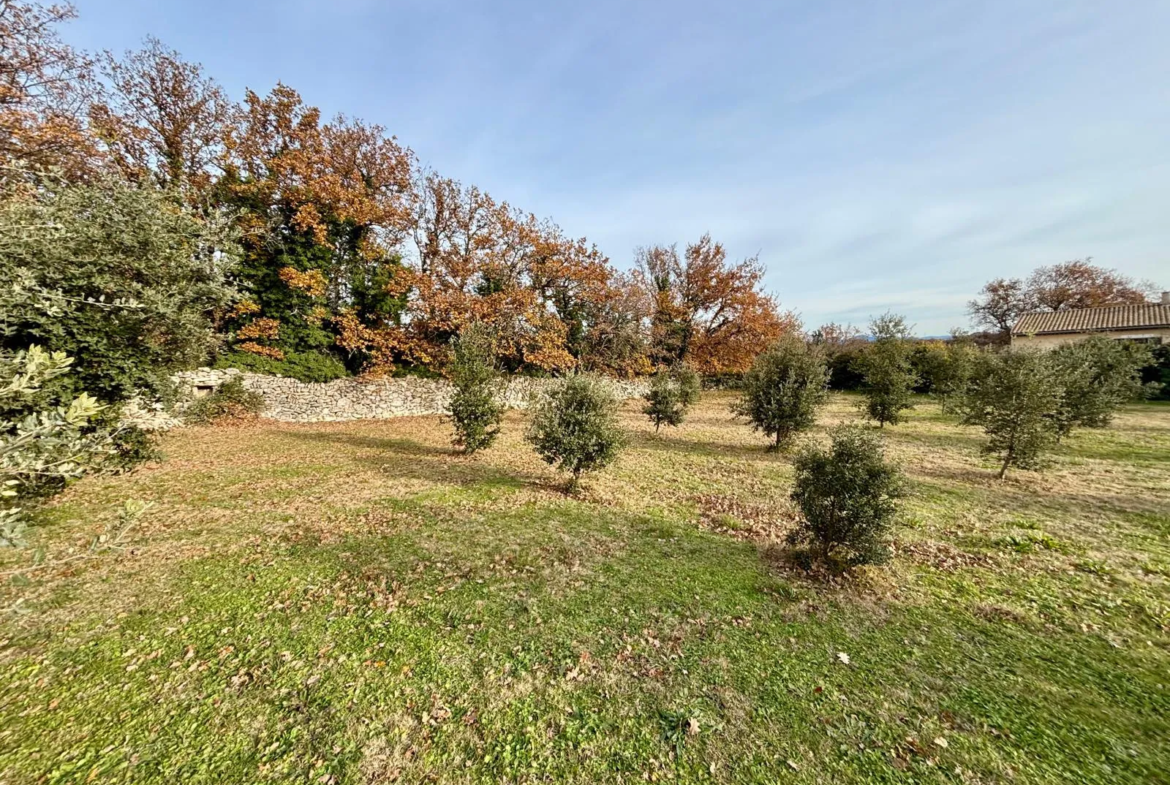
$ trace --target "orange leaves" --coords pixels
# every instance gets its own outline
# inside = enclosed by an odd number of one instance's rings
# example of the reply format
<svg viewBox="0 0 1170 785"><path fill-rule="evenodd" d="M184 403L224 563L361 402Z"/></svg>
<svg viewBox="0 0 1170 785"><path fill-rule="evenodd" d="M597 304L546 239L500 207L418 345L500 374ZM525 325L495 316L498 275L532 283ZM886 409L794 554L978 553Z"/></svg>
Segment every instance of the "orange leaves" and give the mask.
<svg viewBox="0 0 1170 785"><path fill-rule="evenodd" d="M85 129L84 107L87 94L93 86L91 63L88 58L62 42L56 31L56 26L75 17L75 10L69 5L46 5L5 0L0 5L0 163L27 170L57 167L70 177L84 178L98 168L94 139ZM0 172L0 178L10 178L9 172Z"/></svg>
<svg viewBox="0 0 1170 785"><path fill-rule="evenodd" d="M284 352L279 349L274 347L264 346L251 341L247 341L237 345L236 349L276 360L281 360L285 359Z"/></svg>
<svg viewBox="0 0 1170 785"><path fill-rule="evenodd" d="M251 300L241 300L232 308L231 315L234 318L241 318L259 313L261 309L258 304Z"/></svg>
<svg viewBox="0 0 1170 785"><path fill-rule="evenodd" d="M362 254L367 258L377 258L392 250L411 227L413 154L379 127L341 116L322 126L318 109L304 105L297 91L279 83L266 98L248 90L241 120L229 136L226 153L227 165L241 175L232 187L244 198L278 204L292 214L292 226L325 245L331 220L378 229L363 240Z"/></svg>
<svg viewBox="0 0 1170 785"><path fill-rule="evenodd" d="M347 310L333 319L338 331L336 342L339 347L351 353L362 353L366 355L365 374L374 377L381 376L392 371L400 362L409 362L427 366L434 360L427 346L402 328L397 326L370 327L362 323L356 314Z"/></svg>
<svg viewBox="0 0 1170 785"><path fill-rule="evenodd" d="M318 270L311 270L304 272L299 271L292 267L283 267L279 272L280 279L292 289L299 291L315 298L323 297L327 290L327 281L323 273Z"/></svg>
<svg viewBox="0 0 1170 785"><path fill-rule="evenodd" d="M254 320L237 331L236 338L243 340L253 340L258 339L275 341L279 338L280 322L276 319L261 317Z"/></svg>
<svg viewBox="0 0 1170 785"><path fill-rule="evenodd" d="M654 307L651 341L656 361L667 363L685 360L702 373L711 374L746 371L758 353L785 332L799 328L799 322L791 312L781 313L774 299L762 292L763 267L756 256L734 264L728 261L724 247L706 235L688 246L680 259L675 246L656 246L639 250L636 277Z"/></svg>

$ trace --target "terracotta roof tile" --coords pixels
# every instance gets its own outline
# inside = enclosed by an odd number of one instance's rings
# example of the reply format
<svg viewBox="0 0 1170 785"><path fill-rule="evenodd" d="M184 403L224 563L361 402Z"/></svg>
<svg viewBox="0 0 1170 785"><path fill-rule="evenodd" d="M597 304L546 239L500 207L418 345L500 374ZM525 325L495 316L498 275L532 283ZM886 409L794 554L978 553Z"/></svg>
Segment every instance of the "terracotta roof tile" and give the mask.
<svg viewBox="0 0 1170 785"><path fill-rule="evenodd" d="M1096 331L1105 330L1154 328L1170 327L1170 305L1156 304L1143 304L1067 310L1054 312L1034 312L1023 314L1012 329L1012 335L1021 335Z"/></svg>

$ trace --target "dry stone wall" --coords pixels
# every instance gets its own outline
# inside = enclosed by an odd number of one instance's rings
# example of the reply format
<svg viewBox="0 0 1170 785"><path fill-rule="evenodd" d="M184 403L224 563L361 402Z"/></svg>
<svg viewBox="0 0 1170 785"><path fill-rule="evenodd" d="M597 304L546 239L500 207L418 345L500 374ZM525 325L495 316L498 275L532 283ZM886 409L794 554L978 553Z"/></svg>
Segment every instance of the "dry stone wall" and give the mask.
<svg viewBox="0 0 1170 785"><path fill-rule="evenodd" d="M263 395L266 406L263 417L276 420L295 422L316 422L376 419L413 415L440 414L446 411L452 392L450 384L443 380L410 377L375 379L346 378L324 383L306 383L289 378L243 372L236 369L218 370L205 368L176 374L175 381L192 396L206 395L228 379L237 376L241 378L245 387ZM509 408L526 408L556 381L513 376L508 382L501 397ZM605 379L604 383L620 398L638 397L646 393L647 383L643 381L624 381Z"/></svg>

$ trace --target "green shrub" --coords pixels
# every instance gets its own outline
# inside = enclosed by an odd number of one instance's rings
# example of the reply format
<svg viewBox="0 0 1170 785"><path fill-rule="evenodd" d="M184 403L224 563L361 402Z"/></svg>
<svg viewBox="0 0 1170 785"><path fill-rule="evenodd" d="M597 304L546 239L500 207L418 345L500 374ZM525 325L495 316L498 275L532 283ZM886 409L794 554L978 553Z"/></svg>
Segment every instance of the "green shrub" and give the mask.
<svg viewBox="0 0 1170 785"><path fill-rule="evenodd" d="M890 553L885 539L898 513L897 501L902 494L903 483L900 469L884 460L877 436L854 426L844 426L832 431L832 446L828 450L811 446L800 451L794 461L795 479L791 498L801 509L802 521L789 538L791 544L808 547L813 556L826 563L847 567L884 562Z"/></svg>
<svg viewBox="0 0 1170 785"><path fill-rule="evenodd" d="M569 378L552 390L537 406L527 439L544 461L570 474L569 490L576 490L582 473L602 468L613 462L624 443L624 438L616 419L617 401L594 378L578 375Z"/></svg>
<svg viewBox="0 0 1170 785"><path fill-rule="evenodd" d="M345 377L350 375L344 363L334 355L316 351L296 352L286 352L284 361L241 351L233 351L218 358L214 367L221 369L234 368L248 372L292 378L307 383L322 383Z"/></svg>
<svg viewBox="0 0 1170 785"><path fill-rule="evenodd" d="M814 424L816 411L827 399L828 372L822 349L817 345L807 343L797 335L786 335L757 357L751 369L744 377L742 398L732 406L733 413L747 419L753 427L774 440L770 449L776 449L795 432L809 428Z"/></svg>
<svg viewBox="0 0 1170 785"><path fill-rule="evenodd" d="M912 346L910 329L902 316L888 313L870 322L871 343L858 358L858 369L863 377L863 411L883 428L885 424L896 424L901 421L901 412L912 407L912 394L918 380L911 363Z"/></svg>
<svg viewBox="0 0 1170 785"><path fill-rule="evenodd" d="M1058 438L1058 416L1065 393L1053 357L1041 352L1016 350L980 355L961 405L964 423L982 426L989 439L984 451L998 456L1001 462L999 477L1003 479L1009 467L1036 468L1042 464L1044 453Z"/></svg>
<svg viewBox="0 0 1170 785"><path fill-rule="evenodd" d="M264 399L259 393L246 389L241 378L235 377L223 382L218 388L208 395L196 399L187 406L183 413L183 420L189 424L210 424L222 419L251 419L264 410Z"/></svg>
<svg viewBox="0 0 1170 785"><path fill-rule="evenodd" d="M211 318L233 300L234 290L228 281L238 250L226 216L201 213L172 194L152 188L138 188L112 179L85 185L56 185L36 191L31 198L0 198L0 346L13 351L35 344L82 359L66 377L72 388L62 394L70 399L82 389L105 403L125 400L141 390L156 391L171 373L203 363L216 341Z"/></svg>
<svg viewBox="0 0 1170 785"><path fill-rule="evenodd" d="M643 408L643 413L647 415L654 424L656 433L662 424L677 426L682 423L689 408L699 400L702 382L697 372L685 365L679 365L670 370L662 369L652 377L649 389L644 396L646 403Z"/></svg>
<svg viewBox="0 0 1170 785"><path fill-rule="evenodd" d="M1141 369L1150 364L1152 355L1148 346L1124 341L1116 341L1100 336L1093 336L1085 340L1059 347L1050 354L1063 392L1055 417L1057 437L1062 439L1075 427L1101 428L1108 425L1117 409L1123 404L1144 397L1150 391L1143 383Z"/></svg>
<svg viewBox="0 0 1170 785"><path fill-rule="evenodd" d="M454 444L469 454L491 446L499 433L504 407L498 396L499 381L495 363L496 351L494 334L488 326L481 323L475 323L465 328L453 343L454 359L451 369L451 379L454 389L449 411L455 430Z"/></svg>
<svg viewBox="0 0 1170 785"><path fill-rule="evenodd" d="M0 407L5 413L0 422L0 545L12 545L20 543L27 520L27 508L38 500L61 490L71 481L95 470L114 470L127 468L145 450L144 437L138 429L121 426L115 418L102 421L103 408L93 397L83 393L66 404L47 403L42 394L44 385L71 372L73 361L62 352L47 352L35 345L28 349L9 354L0 354Z"/></svg>

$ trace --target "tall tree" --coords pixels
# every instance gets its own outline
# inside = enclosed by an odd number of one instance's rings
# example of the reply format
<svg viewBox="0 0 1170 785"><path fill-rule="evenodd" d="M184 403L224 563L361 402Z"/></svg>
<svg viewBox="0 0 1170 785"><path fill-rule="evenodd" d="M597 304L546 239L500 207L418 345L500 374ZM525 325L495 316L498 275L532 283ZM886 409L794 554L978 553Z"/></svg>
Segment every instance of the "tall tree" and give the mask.
<svg viewBox="0 0 1170 785"><path fill-rule="evenodd" d="M126 173L137 178L150 175L162 188L190 185L200 188L208 186L211 166L219 161L236 109L222 88L203 72L202 66L185 61L177 51L166 47L156 38L147 37L143 50L128 52L120 60L107 51L102 58L102 70L108 82L107 94L90 109L90 117L95 131L108 148L115 163Z"/></svg>
<svg viewBox="0 0 1170 785"><path fill-rule="evenodd" d="M1034 306L1022 280L997 278L985 284L978 298L968 302L968 309L976 324L994 331L1005 338L1021 315Z"/></svg>
<svg viewBox="0 0 1170 785"><path fill-rule="evenodd" d="M239 209L246 253L240 274L248 282L255 307L240 315L235 326L245 331L254 319L278 321L278 345L265 347L276 351L328 351L336 340L355 352L361 346L354 334L395 318L404 296L397 248L411 226L413 154L378 127L341 117L322 125L319 110L305 104L295 90L279 84L266 98L248 90L244 110L225 142L224 175L217 187L221 199ZM254 349L256 341L243 341L239 348ZM376 304L375 312L356 310Z"/></svg>
<svg viewBox="0 0 1170 785"><path fill-rule="evenodd" d="M69 175L80 176L93 171L95 150L83 120L85 106L93 85L92 62L60 39L57 27L77 16L72 4L48 5L8 0L0 0L0 180L27 179L29 171L41 171L48 167L63 169Z"/></svg>
<svg viewBox="0 0 1170 785"><path fill-rule="evenodd" d="M755 256L736 263L729 262L724 247L705 234L700 240L687 246L681 258L675 246L654 246L637 250L636 275L653 304L651 348L652 360L662 365L685 361L704 374L747 371L758 352L785 333L798 327L794 314L780 312L774 299L762 292L763 267Z"/></svg>
<svg viewBox="0 0 1170 785"><path fill-rule="evenodd" d="M1036 268L1027 281L1028 299L1036 309L1055 311L1123 304L1139 304L1147 301L1153 292L1153 284L1140 283L1113 270L1094 265L1091 258Z"/></svg>
<svg viewBox="0 0 1170 785"><path fill-rule="evenodd" d="M1138 282L1113 270L1094 265L1090 258L1036 268L1026 280L998 278L986 283L979 297L969 302L968 309L977 325L996 331L1002 341L1006 341L1012 327L1023 313L1034 310L1056 311L1124 304L1140 304L1150 299L1157 289L1151 282Z"/></svg>

